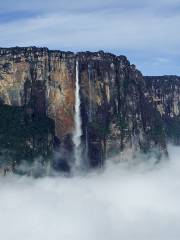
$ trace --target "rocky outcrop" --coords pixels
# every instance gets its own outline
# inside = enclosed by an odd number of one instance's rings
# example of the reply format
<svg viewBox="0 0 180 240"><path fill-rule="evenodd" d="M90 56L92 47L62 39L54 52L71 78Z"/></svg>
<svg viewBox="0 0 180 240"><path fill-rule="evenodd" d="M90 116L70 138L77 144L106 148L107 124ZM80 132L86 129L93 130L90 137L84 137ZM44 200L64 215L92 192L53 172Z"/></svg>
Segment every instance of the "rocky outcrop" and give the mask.
<svg viewBox="0 0 180 240"><path fill-rule="evenodd" d="M148 98L150 103L155 107L160 114L163 122L166 135L166 138L170 141L176 144L180 144L180 77L176 76L152 76L154 77L146 76L148 77L144 77L144 79L146 83L147 88L147 92L146 94Z"/></svg>
<svg viewBox="0 0 180 240"><path fill-rule="evenodd" d="M103 164L104 159L108 158L112 158L118 154L118 159L125 148L131 150L131 154L141 150L146 151L156 147L163 152L166 148L163 128L160 115L148 100L144 94L146 90L145 82L140 72L136 69L134 65L130 65L129 61L123 56L116 56L102 52L96 53L79 53L78 55L80 70L81 93L82 99L82 108L84 141L88 150L88 157L92 165L96 165Z"/></svg>
<svg viewBox="0 0 180 240"><path fill-rule="evenodd" d="M60 152L56 161L56 166L60 163L65 163L73 161L73 151L72 136L74 128L74 118L76 67L76 61L79 61L79 71L81 106L82 128L83 132L82 139L83 158L89 165L94 166L102 165L105 159L112 158L118 154L122 155L123 149L130 149L132 153L139 151L148 151L154 147L158 149L158 152L166 152L166 146L164 132L161 115L157 108L150 100L149 88L146 87L146 81L134 65L130 65L129 61L123 56L118 56L100 51L95 53L87 52L83 52L75 54L71 52L51 51L46 48L37 48L35 47L23 48L18 48L0 49L0 98L1 110L0 123L2 127L0 142L2 151L11 150L16 153L18 159L25 158L28 152L31 159L40 154L47 157L50 152L55 148ZM22 155L21 148L25 149Z"/></svg>
<svg viewBox="0 0 180 240"><path fill-rule="evenodd" d="M41 49L37 52L37 48L14 48L10 49L0 49L0 124L1 128L0 133L0 145L2 157L11 162L11 157L18 162L23 159L28 159L30 162L35 157L39 155L43 155L43 157L47 157L52 150L52 145L54 133L54 122L46 115L47 109L47 89L46 85L48 77L48 55L46 49Z"/></svg>

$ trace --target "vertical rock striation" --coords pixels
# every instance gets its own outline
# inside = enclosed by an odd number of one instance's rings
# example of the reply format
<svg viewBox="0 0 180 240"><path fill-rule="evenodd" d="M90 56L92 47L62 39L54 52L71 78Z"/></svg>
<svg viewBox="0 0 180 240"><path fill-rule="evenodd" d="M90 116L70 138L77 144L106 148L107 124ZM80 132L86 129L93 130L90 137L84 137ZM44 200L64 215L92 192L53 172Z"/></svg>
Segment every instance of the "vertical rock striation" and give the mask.
<svg viewBox="0 0 180 240"><path fill-rule="evenodd" d="M101 51L93 53L89 52L82 52L75 54L71 52L51 51L46 48L38 48L34 47L24 48L0 48L0 109L1 107L0 120L1 127L0 136L0 141L1 151L15 152L17 159L26 158L26 154L31 159L39 155L47 156L54 149L58 150L59 154L55 157L55 167L63 167L67 169L66 163L73 163L73 155L74 149L72 138L75 126L74 117L75 112L76 66L76 59L78 59L79 80L80 88L80 105L82 124L82 151L84 160L91 166L101 166L106 158L113 158L119 153L122 159L128 155L123 156L123 151L128 149L131 154L141 151L148 151L153 148L157 148L159 153L166 151L166 147L163 123L162 114L154 103L150 99L153 94L150 86L146 84L148 80L123 56L116 56L112 54Z"/></svg>
<svg viewBox="0 0 180 240"><path fill-rule="evenodd" d="M96 53L79 53L80 80L81 86L82 108L84 141L88 147L88 155L89 161L92 166L102 165L105 158L112 158L118 154L118 159L121 152L122 158L129 157L126 150L126 155L123 155L123 150L128 149L131 155L139 151L147 151L153 148L158 148L159 152L165 152L166 146L161 118L159 113L148 100L145 94L146 90L146 85L142 75L135 67L134 65L130 65L129 61L123 56L117 56L100 51Z"/></svg>
<svg viewBox="0 0 180 240"><path fill-rule="evenodd" d="M18 158L27 158L27 155L31 159L39 155L47 156L53 149L53 144L56 148L60 144L64 150L64 145L70 145L68 139L72 133L74 121L74 79L75 75L74 66L75 61L73 53L68 52L50 51L46 48L41 48L31 47L29 48L20 48L0 49L0 99L2 110L5 109L5 119L2 114L0 118L3 122L2 134L1 141L2 151L7 148L11 148L11 144L15 145L13 151L17 153L18 151ZM17 117L9 116L8 120L13 129L17 129L17 126L22 125L13 138L12 133L8 131L9 127L7 122L4 121L8 115L12 115L11 112L16 110L17 108ZM19 145L15 144L19 138ZM23 150L24 148L24 154L21 154ZM11 106L12 111L9 110Z"/></svg>
<svg viewBox="0 0 180 240"><path fill-rule="evenodd" d="M147 90L147 94L149 101L157 110L160 113L163 123L165 129L166 137L169 141L171 141L176 144L180 144L180 77L176 76L152 76L154 77L146 76L148 77L144 77L145 83L146 81Z"/></svg>

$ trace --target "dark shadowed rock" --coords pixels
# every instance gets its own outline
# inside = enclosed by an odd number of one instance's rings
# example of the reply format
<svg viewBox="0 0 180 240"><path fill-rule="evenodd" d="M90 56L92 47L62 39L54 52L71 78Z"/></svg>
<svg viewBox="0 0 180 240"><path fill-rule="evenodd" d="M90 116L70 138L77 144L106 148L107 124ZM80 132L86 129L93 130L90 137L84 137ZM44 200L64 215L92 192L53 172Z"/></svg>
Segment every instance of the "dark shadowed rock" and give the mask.
<svg viewBox="0 0 180 240"><path fill-rule="evenodd" d="M73 151L72 136L74 129L75 91L76 69L76 60L79 60L79 69L82 125L83 134L82 139L83 159L86 164L94 167L103 165L105 159L109 158L113 158L119 153L121 157L124 150L128 150L132 155L139 151L147 152L155 147L161 153L166 153L166 145L164 128L162 115L162 111L169 112L168 101L163 100L161 110L157 106L152 99L155 94L152 86L147 83L147 78L143 78L142 74L136 69L135 65L131 65L125 56L116 56L112 54L101 51L97 52L82 52L75 54L71 52L51 51L46 48L38 48L34 47L22 48L17 47L15 48L0 48L0 108L2 108L0 119L0 123L2 127L0 140L2 149L9 149L9 153L16 152L18 160L26 158L26 153L31 159L38 155L48 156L54 148L59 151L60 157L56 159L55 164L57 168L61 168L68 171L69 166L73 161ZM172 104L176 104L177 100L173 100ZM160 94L167 95L166 91ZM176 107L173 113L177 112ZM158 88L154 82L156 88Z"/></svg>
<svg viewBox="0 0 180 240"><path fill-rule="evenodd" d="M166 138L170 141L176 144L180 144L180 77L176 76L152 76L154 77L147 76L149 77L144 77L146 83L147 89L147 95L149 99L149 101L157 110L160 114L162 119L166 135Z"/></svg>

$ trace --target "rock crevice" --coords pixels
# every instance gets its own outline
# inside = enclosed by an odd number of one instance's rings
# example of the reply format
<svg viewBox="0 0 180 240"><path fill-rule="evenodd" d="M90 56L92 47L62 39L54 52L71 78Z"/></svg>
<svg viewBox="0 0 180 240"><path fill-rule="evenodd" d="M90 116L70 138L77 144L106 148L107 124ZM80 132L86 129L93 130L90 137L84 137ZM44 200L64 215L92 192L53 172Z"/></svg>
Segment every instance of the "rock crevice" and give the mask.
<svg viewBox="0 0 180 240"><path fill-rule="evenodd" d="M159 153L166 153L166 140L165 136L168 131L168 121L178 118L180 106L179 87L179 78L174 77L174 82L170 83L171 76L167 79L143 77L141 73L136 69L135 65L131 65L125 56L116 56L112 54L101 51L93 53L91 52L80 52L76 54L71 52L53 51L43 48L30 47L26 48L17 48L0 48L0 103L1 113L0 120L4 130L0 132L1 146L1 152L8 148L11 153L11 143L8 147L8 142L15 141L19 137L19 145L14 147L13 151L19 152L17 159L26 158L20 154L22 145L31 153L30 156L34 157L38 154L45 156L54 149L58 149L60 153L56 165L63 162L73 161L73 149L72 136L74 129L76 62L78 58L81 107L82 131L82 153L85 160L91 166L102 166L105 159L113 159L116 155L123 156L123 151L128 148L132 155L139 151L147 152L154 148L158 149ZM3 114L7 115L10 114L8 120L14 129L21 123L25 129L29 129L28 135L19 129L16 138L11 138L7 125L4 121L5 117ZM16 119L11 116L11 111L15 111ZM43 131L43 125L47 131Z"/></svg>

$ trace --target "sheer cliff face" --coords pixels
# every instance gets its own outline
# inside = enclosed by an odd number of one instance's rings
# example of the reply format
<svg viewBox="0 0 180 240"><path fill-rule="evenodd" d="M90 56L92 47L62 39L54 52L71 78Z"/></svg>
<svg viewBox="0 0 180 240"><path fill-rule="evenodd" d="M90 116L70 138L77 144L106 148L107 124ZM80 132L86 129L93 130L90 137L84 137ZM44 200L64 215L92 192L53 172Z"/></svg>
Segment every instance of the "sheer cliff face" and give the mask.
<svg viewBox="0 0 180 240"><path fill-rule="evenodd" d="M1 49L0 62L0 96L4 104L15 106L25 106L27 114L47 115L55 121L55 134L60 138L72 131L73 127L74 84L75 73L74 70L74 54L70 53L65 53L53 51L50 53L47 49L25 48L18 48L14 49Z"/></svg>
<svg viewBox="0 0 180 240"><path fill-rule="evenodd" d="M144 94L146 92L146 88L144 80L140 72L136 69L134 65L130 65L127 59L123 56L116 57L116 56L100 52L95 54L87 53L80 53L78 56L80 68L80 77L81 87L82 105L83 127L84 137L88 150L88 156L92 165L102 164L103 160L106 158L116 159L116 155L120 156L119 154L125 149L129 149L131 154L141 150L147 151L152 148L157 147L161 151L165 151L165 141L160 114L152 106ZM121 154L121 158L128 157L130 155L125 155Z"/></svg>
<svg viewBox="0 0 180 240"><path fill-rule="evenodd" d="M179 144L180 142L180 88L180 77L176 76L162 76L152 77L148 76L150 77L144 77L145 83L146 81L147 90L147 94L146 94L148 98L150 103L155 107L160 114L162 118L167 138L175 143Z"/></svg>
<svg viewBox="0 0 180 240"><path fill-rule="evenodd" d="M30 159L37 155L47 155L52 150L55 137L62 141L72 132L74 122L73 118L74 114L74 80L75 76L74 67L74 54L54 51L50 52L45 48L40 49L34 48L14 48L10 49L0 49L0 84L1 118L3 126L2 132L1 145L3 148L12 148L8 145L8 141L13 147L13 152L19 152L18 157L23 149L24 151L23 158L26 158L26 152ZM12 133L8 131L9 125L14 130ZM17 129L13 139L12 135L16 128ZM2 115L3 109L7 118ZM15 107L13 109L7 108L7 106ZM14 109L15 113L10 114ZM8 121L3 122L3 118ZM13 118L12 114L16 115ZM21 115L21 117L16 117Z"/></svg>
<svg viewBox="0 0 180 240"><path fill-rule="evenodd" d="M74 54L70 52L50 51L45 48L38 48L22 48L0 49L0 107L8 114L9 108L15 109L21 113L15 112L22 125L22 129L29 129L28 134L22 134L20 128L15 134L20 137L19 149L24 145L33 156L33 152L45 154L52 149L52 145L58 143L59 149L66 149L72 152L72 135L74 128L75 83L76 76L75 65L77 59L79 63L79 70L81 105L82 127L83 131L82 140L82 145L84 157L93 166L101 165L105 158L112 157L126 149L147 151L154 146L164 151L166 147L160 114L149 100L149 97L145 82L140 72L136 70L134 65L130 65L126 57L122 56L117 57L111 54L105 54L104 52L90 53L90 52ZM6 137L6 143L9 138L13 141L8 134L7 130L6 121L3 128L6 129L3 133ZM11 126L17 126L18 122L14 121ZM3 144L7 148L7 144ZM0 118L3 119L3 114Z"/></svg>

